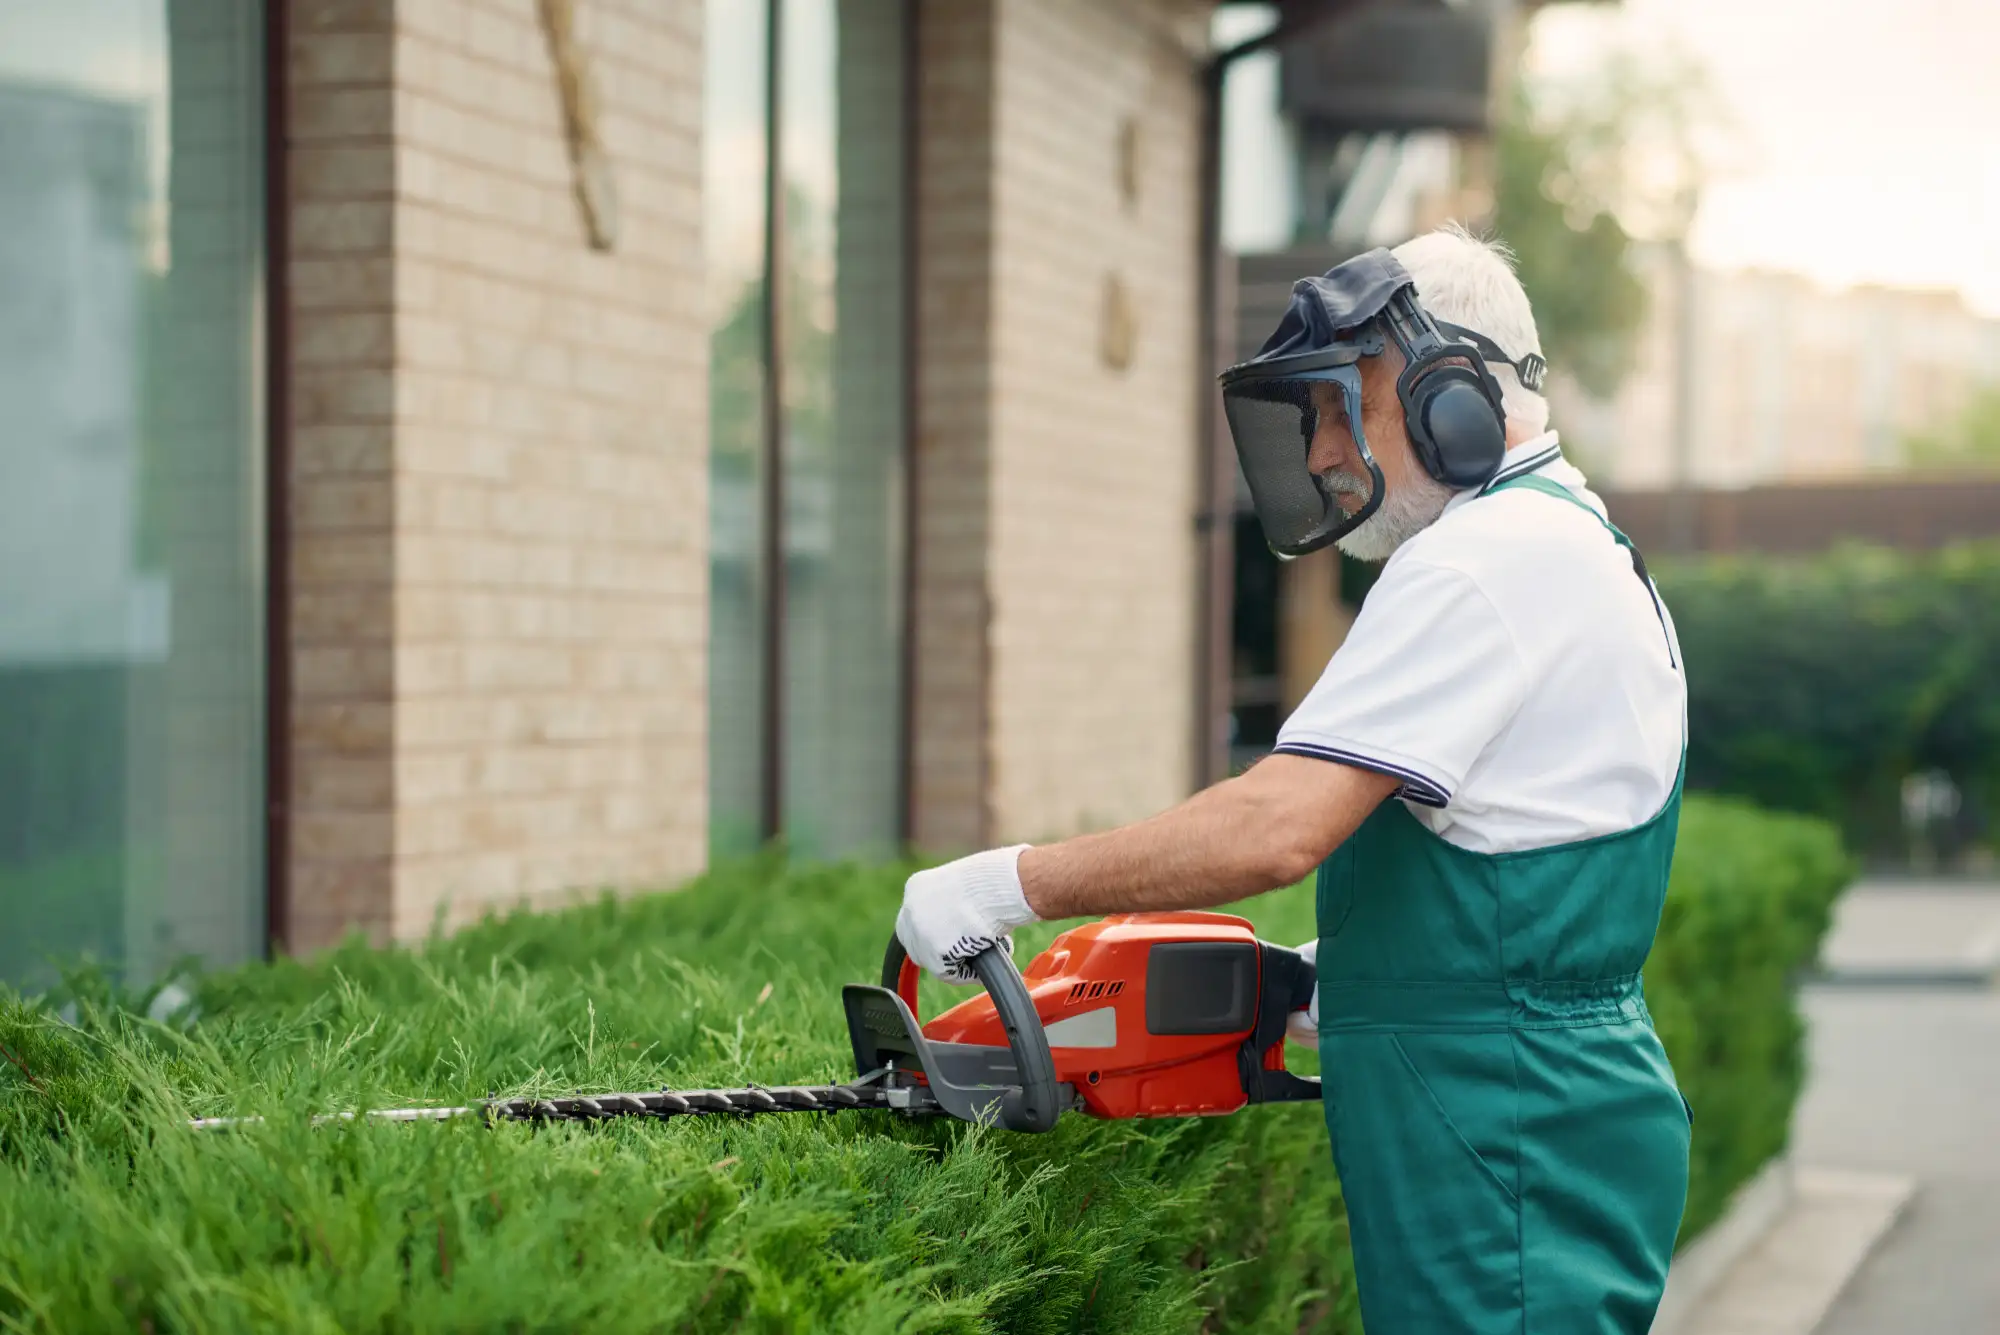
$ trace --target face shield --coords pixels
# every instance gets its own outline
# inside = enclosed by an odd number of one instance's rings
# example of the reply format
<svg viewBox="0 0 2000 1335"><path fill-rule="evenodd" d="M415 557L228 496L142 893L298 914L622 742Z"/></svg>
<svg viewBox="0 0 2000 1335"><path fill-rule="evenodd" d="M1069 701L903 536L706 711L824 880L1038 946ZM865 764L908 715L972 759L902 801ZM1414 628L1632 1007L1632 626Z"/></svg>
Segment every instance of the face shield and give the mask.
<svg viewBox="0 0 2000 1335"><path fill-rule="evenodd" d="M1386 342L1380 318L1394 294L1414 281L1389 251L1378 249L1352 258L1319 277L1297 281L1285 317L1254 358L1221 373L1224 413L1268 546L1281 557L1298 557L1332 544L1371 518L1384 500L1384 481L1362 429L1360 359L1382 354ZM1352 516L1340 507L1336 486L1312 473L1307 461L1325 409L1343 414L1354 458L1367 473L1368 493L1364 503Z"/></svg>
<svg viewBox="0 0 2000 1335"><path fill-rule="evenodd" d="M1371 343L1355 342L1293 357L1234 367L1221 376L1224 410L1248 487L1268 545L1280 557L1297 557L1330 545L1371 518L1383 501L1385 481L1362 430L1359 358L1381 352L1379 336ZM1340 505L1336 484L1327 476L1315 475L1308 466L1312 445L1326 412L1341 413L1353 445L1352 453L1367 473L1365 502L1351 515Z"/></svg>

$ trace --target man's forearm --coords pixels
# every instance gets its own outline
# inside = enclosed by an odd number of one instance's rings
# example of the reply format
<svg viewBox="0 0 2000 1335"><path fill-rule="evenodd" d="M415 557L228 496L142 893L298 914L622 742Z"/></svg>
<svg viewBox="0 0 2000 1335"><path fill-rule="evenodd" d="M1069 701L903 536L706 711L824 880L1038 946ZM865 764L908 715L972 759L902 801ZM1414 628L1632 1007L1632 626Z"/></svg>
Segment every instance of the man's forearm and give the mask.
<svg viewBox="0 0 2000 1335"><path fill-rule="evenodd" d="M1044 919L1122 912L1209 908L1287 884L1277 854L1247 828L1245 805L1222 785L1206 790L1167 812L1136 824L1023 851L1019 866L1023 889L1030 906Z"/></svg>
<svg viewBox="0 0 2000 1335"><path fill-rule="evenodd" d="M1030 907L1044 919L1124 912L1211 908L1292 883L1306 876L1396 786L1393 779L1317 760L1275 755L1241 777L1213 786L1160 815L1130 826L1024 850L1018 865L1022 889Z"/></svg>

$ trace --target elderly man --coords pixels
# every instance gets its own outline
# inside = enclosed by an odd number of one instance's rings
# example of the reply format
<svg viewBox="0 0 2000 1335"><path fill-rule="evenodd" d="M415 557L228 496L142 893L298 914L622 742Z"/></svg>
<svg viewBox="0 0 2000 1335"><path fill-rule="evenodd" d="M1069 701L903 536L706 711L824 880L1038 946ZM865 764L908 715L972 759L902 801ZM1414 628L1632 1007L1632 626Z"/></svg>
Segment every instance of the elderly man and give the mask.
<svg viewBox="0 0 2000 1335"><path fill-rule="evenodd" d="M1658 1305L1685 1198L1691 1118L1645 1008L1640 978L1662 911L1679 810L1686 696L1672 623L1638 557L1548 431L1535 318L1503 252L1455 228L1364 255L1296 286L1290 311L1257 358L1223 375L1224 408L1269 543L1290 555L1336 543L1352 557L1386 563L1347 638L1266 759L1151 820L1057 843L990 850L910 877L897 930L911 956L940 976L964 981L969 957L1035 919L1217 906L1317 874L1317 993L1292 1032L1321 1051L1326 1120L1349 1214L1363 1319L1371 1335L1645 1333Z"/></svg>

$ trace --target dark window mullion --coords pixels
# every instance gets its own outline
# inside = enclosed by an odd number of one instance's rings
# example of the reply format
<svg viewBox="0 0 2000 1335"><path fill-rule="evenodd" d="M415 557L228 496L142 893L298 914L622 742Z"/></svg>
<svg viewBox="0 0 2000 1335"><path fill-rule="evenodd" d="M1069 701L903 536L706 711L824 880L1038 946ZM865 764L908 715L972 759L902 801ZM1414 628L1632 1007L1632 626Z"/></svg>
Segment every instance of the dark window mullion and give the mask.
<svg viewBox="0 0 2000 1335"><path fill-rule="evenodd" d="M782 316L784 297L784 171L781 118L783 0L771 0L767 7L765 200L763 342L764 361L760 549L764 575L760 835L765 842L778 837L783 829L785 658L784 630L786 618L784 467L785 412L782 389Z"/></svg>

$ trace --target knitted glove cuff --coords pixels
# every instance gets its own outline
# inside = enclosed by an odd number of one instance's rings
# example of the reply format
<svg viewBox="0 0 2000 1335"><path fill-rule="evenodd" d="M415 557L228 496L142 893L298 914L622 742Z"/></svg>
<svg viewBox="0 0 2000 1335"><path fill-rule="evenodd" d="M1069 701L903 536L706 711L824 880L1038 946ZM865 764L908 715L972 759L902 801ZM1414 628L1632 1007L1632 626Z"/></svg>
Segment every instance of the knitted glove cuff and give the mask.
<svg viewBox="0 0 2000 1335"><path fill-rule="evenodd" d="M958 865L961 886L968 903L983 920L1002 929L1038 921L1038 917L1026 901L1018 873L1018 861L1027 844L993 849L962 859Z"/></svg>

